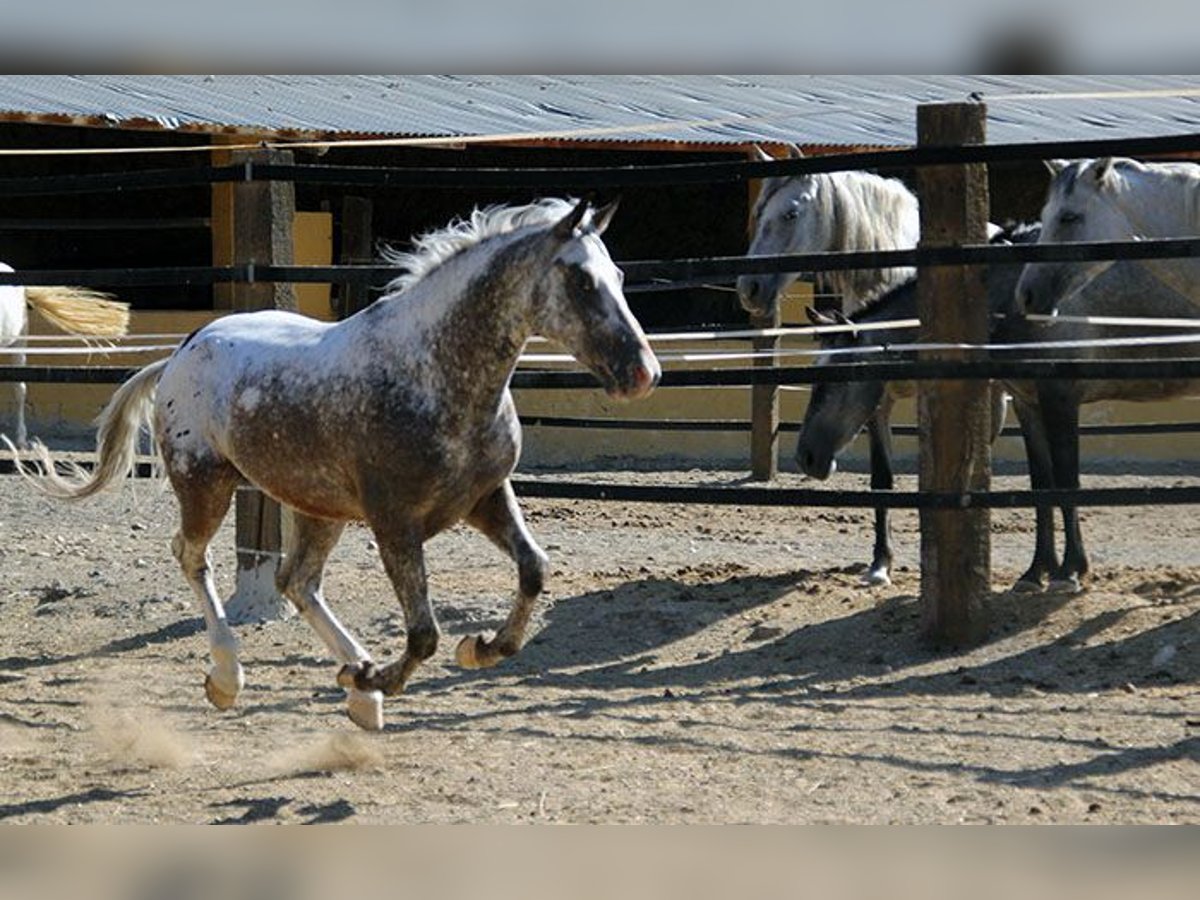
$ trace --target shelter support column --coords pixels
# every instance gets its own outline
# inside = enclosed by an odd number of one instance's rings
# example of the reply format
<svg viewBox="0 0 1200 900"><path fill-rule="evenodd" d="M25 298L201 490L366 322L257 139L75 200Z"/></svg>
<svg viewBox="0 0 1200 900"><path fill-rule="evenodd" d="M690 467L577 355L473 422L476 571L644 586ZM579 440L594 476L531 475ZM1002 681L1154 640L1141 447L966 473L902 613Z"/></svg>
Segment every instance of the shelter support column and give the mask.
<svg viewBox="0 0 1200 900"><path fill-rule="evenodd" d="M275 500L248 486L238 488L235 497L237 572L235 590L225 609L231 623L283 619L295 613L290 603L276 592L275 576L280 564L290 517ZM219 199L214 195L214 257L217 250L216 235L224 234L230 264L290 265L294 262L293 223L295 212L294 186L286 181L234 182ZM235 313L270 308L297 311L297 298L292 284L262 282L230 284L227 295L229 306ZM285 150L232 151L231 161L238 164L248 161L276 164L292 164L292 154ZM218 212L226 219L218 224Z"/></svg>
<svg viewBox="0 0 1200 900"><path fill-rule="evenodd" d="M981 641L987 633L986 602L990 592L990 509L920 510L922 627L926 637L941 646L965 646ZM989 489L991 466L989 384L983 380L920 381L918 396L918 420L920 428L919 490L958 493ZM986 243L989 203L986 165L973 164L924 167L919 170L921 245L928 247ZM984 268L952 265L920 268L918 275L918 308L921 342L985 343L989 324ZM921 105L917 112L918 143L922 146L953 146L985 143L986 107L978 103ZM922 353L924 359L962 360L970 357L964 350L935 350Z"/></svg>

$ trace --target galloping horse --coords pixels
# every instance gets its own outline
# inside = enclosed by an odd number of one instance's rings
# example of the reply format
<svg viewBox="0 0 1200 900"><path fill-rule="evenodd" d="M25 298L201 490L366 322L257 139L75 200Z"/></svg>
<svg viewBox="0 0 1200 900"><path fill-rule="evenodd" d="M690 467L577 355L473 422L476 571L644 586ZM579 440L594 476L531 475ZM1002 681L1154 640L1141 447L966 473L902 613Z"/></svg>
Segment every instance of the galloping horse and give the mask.
<svg viewBox="0 0 1200 900"><path fill-rule="evenodd" d="M110 299L107 295L86 289L60 286L40 287L13 285L0 285L0 349L11 345L28 334L27 308L31 307L56 327L71 334L104 338L118 337L126 334L129 318L128 305ZM26 387L25 383L15 383L15 434L17 446L26 447L28 442L25 419ZM26 353L18 351L11 353L0 353L0 365L9 364L24 365ZM13 273L14 269L0 261L0 272Z"/></svg>
<svg viewBox="0 0 1200 900"><path fill-rule="evenodd" d="M1145 163L1123 158L1103 158L1091 160L1047 161L1053 177L1041 215L1042 230L1041 241L1047 243L1200 236L1200 165L1193 163ZM1024 269L1016 292L1026 312L1053 313L1060 303L1115 262L1111 260L1090 262L1030 263ZM1200 258L1146 260L1138 263L1178 294L1188 298L1200 309ZM1158 315L1152 309L1138 314Z"/></svg>
<svg viewBox="0 0 1200 900"><path fill-rule="evenodd" d="M492 207L418 239L413 252L390 257L407 269L380 301L338 324L324 324L292 313L269 311L227 316L193 333L169 358L149 365L119 388L100 419L98 465L92 477L58 475L44 447L39 454L47 474L36 482L53 495L78 499L95 493L129 471L139 425L150 418L182 516L172 547L204 611L213 664L206 679L206 695L217 708L231 707L244 682L235 640L215 590L208 549L239 482L250 482L295 511L295 528L276 582L342 665L336 680L348 691L348 715L364 729L381 729L383 694L395 695L438 644L439 630L427 593L423 542L465 518L517 563L520 585L507 620L492 639L467 635L457 647L456 658L463 667L491 666L520 650L534 602L542 590L548 559L526 528L509 479L519 455L522 435L508 384L527 339L535 332L558 341L597 376L611 396L627 400L647 395L659 380L661 369L623 295L621 274L600 238L615 209L550 198L524 207ZM350 519L369 524L406 619L407 646L399 661L380 667L327 608L321 585L326 560Z"/></svg>

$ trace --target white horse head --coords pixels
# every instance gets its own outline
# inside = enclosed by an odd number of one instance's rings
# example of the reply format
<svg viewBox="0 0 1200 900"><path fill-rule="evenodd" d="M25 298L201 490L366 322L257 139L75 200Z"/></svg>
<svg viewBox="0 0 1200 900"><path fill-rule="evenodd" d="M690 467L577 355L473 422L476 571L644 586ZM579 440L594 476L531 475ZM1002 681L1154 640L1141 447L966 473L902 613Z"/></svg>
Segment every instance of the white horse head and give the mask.
<svg viewBox="0 0 1200 900"><path fill-rule="evenodd" d="M1179 236L1200 233L1200 166L1188 163L1166 163L1146 164L1128 158L1108 158L1080 160L1053 160L1046 162L1053 176L1041 216L1042 231L1039 243L1108 241ZM1073 294L1113 264L1112 259L1083 262L1033 263L1026 266L1018 285L1018 301L1028 312L1049 313L1057 308L1061 300ZM1195 261L1163 260L1145 264L1159 277L1181 293L1194 296ZM1186 277L1181 273L1190 268L1191 274Z"/></svg>
<svg viewBox="0 0 1200 900"><path fill-rule="evenodd" d="M753 213L755 231L747 255L754 256L815 252L907 249L916 245L919 235L918 199L899 181L864 172L837 172L765 179ZM820 281L843 296L843 309L848 312L887 289L914 276L911 268L823 272ZM798 278L799 272L746 275L738 279L738 291L743 308L755 315L773 315L779 295ZM771 159L759 149L760 158Z"/></svg>

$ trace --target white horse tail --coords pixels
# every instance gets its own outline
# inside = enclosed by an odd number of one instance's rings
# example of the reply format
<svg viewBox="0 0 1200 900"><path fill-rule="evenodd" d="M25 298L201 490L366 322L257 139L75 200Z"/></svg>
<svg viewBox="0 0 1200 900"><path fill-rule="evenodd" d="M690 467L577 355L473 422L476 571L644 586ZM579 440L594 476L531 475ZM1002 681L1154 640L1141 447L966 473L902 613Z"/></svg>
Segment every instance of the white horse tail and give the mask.
<svg viewBox="0 0 1200 900"><path fill-rule="evenodd" d="M48 287L25 286L26 303L57 328L71 334L102 337L119 337L127 334L129 322L129 304L111 299L110 295L84 288L58 286Z"/></svg>
<svg viewBox="0 0 1200 900"><path fill-rule="evenodd" d="M32 450L44 471L40 474L31 472L18 463L19 472L44 494L61 499L75 500L92 496L127 474L134 465L138 433L142 424L149 421L153 405L154 393L160 376L169 361L169 357L146 366L121 386L98 417L97 452L99 459L92 474L74 464L68 464L66 476L59 471L49 450L42 443L35 441Z"/></svg>

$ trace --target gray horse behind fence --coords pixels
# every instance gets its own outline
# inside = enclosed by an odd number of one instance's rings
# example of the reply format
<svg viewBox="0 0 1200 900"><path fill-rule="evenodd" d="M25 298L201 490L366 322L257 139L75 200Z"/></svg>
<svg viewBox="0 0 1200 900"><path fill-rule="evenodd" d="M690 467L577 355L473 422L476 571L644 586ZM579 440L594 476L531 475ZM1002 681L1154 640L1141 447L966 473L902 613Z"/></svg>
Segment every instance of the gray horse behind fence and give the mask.
<svg viewBox="0 0 1200 900"><path fill-rule="evenodd" d="M95 474L58 475L48 452L39 448L45 476L31 476L47 493L66 498L86 498L128 472L140 424L150 418L182 516L172 547L204 611L213 664L206 679L206 695L217 708L231 707L245 682L235 640L216 592L208 549L239 483L250 482L295 511L295 527L276 581L341 664L337 681L348 690L348 714L362 728L382 728L382 696L400 693L413 670L438 647L439 629L427 594L423 542L463 519L479 530L517 562L520 584L509 616L493 638L471 635L459 643L456 658L464 667L489 667L520 650L534 602L543 588L547 559L526 528L509 480L519 454L522 436L508 383L527 339L536 332L558 341L593 372L612 396L630 400L650 393L661 370L622 293L622 276L600 238L615 210L555 199L524 206L490 208L417 240L415 252L392 256L409 271L391 285L390 294L348 320L330 325L278 310L227 316L197 331L167 359L151 364L120 387L101 417ZM380 667L328 609L321 589L325 562L349 520L368 522L405 616L408 646L398 661Z"/></svg>
<svg viewBox="0 0 1200 900"><path fill-rule="evenodd" d="M1196 331L1155 327L1120 328L1069 319L1073 317L1130 316L1189 317L1190 302L1134 263L1122 262L1109 268L1062 304L1059 319L1039 323L1020 316L1014 290L1022 268L1016 265L991 267L988 274L989 309L997 316L992 332L993 341L1044 344L1100 340L1112 342L1109 346L1045 346L1019 350L1020 358L1089 359L1093 360L1142 359L1200 355L1200 341L1179 343L1180 338ZM1148 402L1200 391L1200 382L1105 380L1006 381L1003 385L1012 394L1025 445L1033 489L1079 488L1079 406L1114 399ZM866 424L895 387L882 381L816 384L800 434L797 451L803 466L818 475ZM1034 560L1014 587L1021 591L1040 591L1048 580L1052 589L1076 591L1089 567L1076 508L1061 506L1065 535L1062 562L1057 559L1052 509L1038 507ZM912 340L912 330L882 330L830 336L824 346L852 351L838 361L895 361L903 356L897 351L854 354L852 349L903 344ZM916 285L913 281L886 294L850 317L855 322L886 322L916 317ZM1006 235L1018 243L1036 242L1040 227L1023 227ZM1139 340L1165 339L1170 342L1138 344Z"/></svg>

